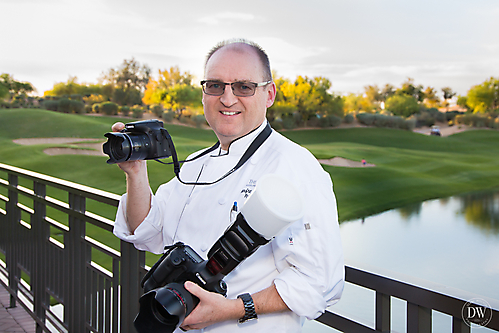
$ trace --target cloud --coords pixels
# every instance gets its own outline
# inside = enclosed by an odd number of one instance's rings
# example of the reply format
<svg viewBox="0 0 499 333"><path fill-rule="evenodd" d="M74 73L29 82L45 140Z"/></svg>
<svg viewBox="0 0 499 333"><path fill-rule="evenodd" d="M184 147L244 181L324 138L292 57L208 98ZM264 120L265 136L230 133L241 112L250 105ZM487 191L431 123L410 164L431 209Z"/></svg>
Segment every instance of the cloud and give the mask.
<svg viewBox="0 0 499 333"><path fill-rule="evenodd" d="M212 15L203 17L197 20L200 23L211 25L220 25L226 23L249 22L258 20L262 19L252 14L233 12L223 12Z"/></svg>

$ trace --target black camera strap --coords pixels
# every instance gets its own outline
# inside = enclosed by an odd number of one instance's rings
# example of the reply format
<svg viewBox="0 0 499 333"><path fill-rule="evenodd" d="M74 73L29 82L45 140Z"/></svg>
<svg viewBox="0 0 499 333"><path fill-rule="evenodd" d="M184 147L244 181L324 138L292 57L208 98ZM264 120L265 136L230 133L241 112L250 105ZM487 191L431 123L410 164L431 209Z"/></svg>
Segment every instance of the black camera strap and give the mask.
<svg viewBox="0 0 499 333"><path fill-rule="evenodd" d="M215 150L220 146L220 142L218 142L213 146L203 152L192 159L179 162L177 156L176 151L170 136L165 130L167 139L170 146L173 162L169 163L164 163L158 160L157 161L164 164L174 164L174 172L177 178L182 184L189 185L212 185L224 179L239 169L243 165L247 162L256 151L266 140L272 132L272 130L268 122L264 129L253 141L242 156L236 165L224 175L216 181L210 182L185 182L180 179L180 163L189 162L193 161Z"/></svg>

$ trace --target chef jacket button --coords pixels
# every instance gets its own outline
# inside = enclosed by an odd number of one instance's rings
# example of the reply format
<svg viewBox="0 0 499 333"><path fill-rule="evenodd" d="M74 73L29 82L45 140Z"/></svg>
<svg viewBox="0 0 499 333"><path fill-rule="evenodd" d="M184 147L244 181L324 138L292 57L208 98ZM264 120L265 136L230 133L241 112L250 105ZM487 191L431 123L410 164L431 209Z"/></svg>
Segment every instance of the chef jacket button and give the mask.
<svg viewBox="0 0 499 333"><path fill-rule="evenodd" d="M256 165L258 163L258 159L254 157L252 159L251 157L250 163L254 165Z"/></svg>
<svg viewBox="0 0 499 333"><path fill-rule="evenodd" d="M220 198L218 202L220 205L224 205L226 203L226 199L224 198Z"/></svg>

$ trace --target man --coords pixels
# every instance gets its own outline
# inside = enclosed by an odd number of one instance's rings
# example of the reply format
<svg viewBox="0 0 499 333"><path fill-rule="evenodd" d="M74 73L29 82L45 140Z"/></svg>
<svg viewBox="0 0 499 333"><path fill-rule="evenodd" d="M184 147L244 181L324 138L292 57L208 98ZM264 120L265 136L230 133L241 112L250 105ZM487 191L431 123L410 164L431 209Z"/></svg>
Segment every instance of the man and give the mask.
<svg viewBox="0 0 499 333"><path fill-rule="evenodd" d="M206 332L300 332L305 318L314 319L341 297L344 281L344 266L337 219L336 203L330 178L317 161L307 150L293 143L273 130L270 135L245 163L235 173L212 185L184 185L176 178L161 186L154 196L150 191L145 161L126 162L119 164L127 176L127 194L121 199L114 232L118 237L134 243L137 248L161 253L164 246L181 240L206 258L207 252L230 224L230 212L234 202L241 205L263 174L276 173L292 181L304 196L305 215L272 241L259 249L225 278L228 286L227 298L204 290L194 283L185 282L186 289L200 299L200 303L184 321L181 328L185 330L202 329ZM217 136L220 143L219 149L183 166L180 175L182 180L188 182L212 182L222 177L236 164L252 142L267 127L266 110L273 104L276 94L276 87L272 79L268 57L258 45L245 41L222 42L209 53L205 66L205 79L203 83L203 103L206 120ZM241 323L237 321L251 316L253 306L259 319ZM124 127L122 122L112 126L116 132Z"/></svg>

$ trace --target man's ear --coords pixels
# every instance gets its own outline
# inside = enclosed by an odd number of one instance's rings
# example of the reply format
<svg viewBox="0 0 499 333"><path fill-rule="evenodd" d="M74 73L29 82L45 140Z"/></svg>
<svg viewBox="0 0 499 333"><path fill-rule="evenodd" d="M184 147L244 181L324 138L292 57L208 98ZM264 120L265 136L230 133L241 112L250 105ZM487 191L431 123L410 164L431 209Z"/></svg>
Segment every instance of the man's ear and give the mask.
<svg viewBox="0 0 499 333"><path fill-rule="evenodd" d="M268 85L267 90L267 96L266 107L268 108L272 106L275 100L276 96L276 86L274 82L272 82Z"/></svg>

